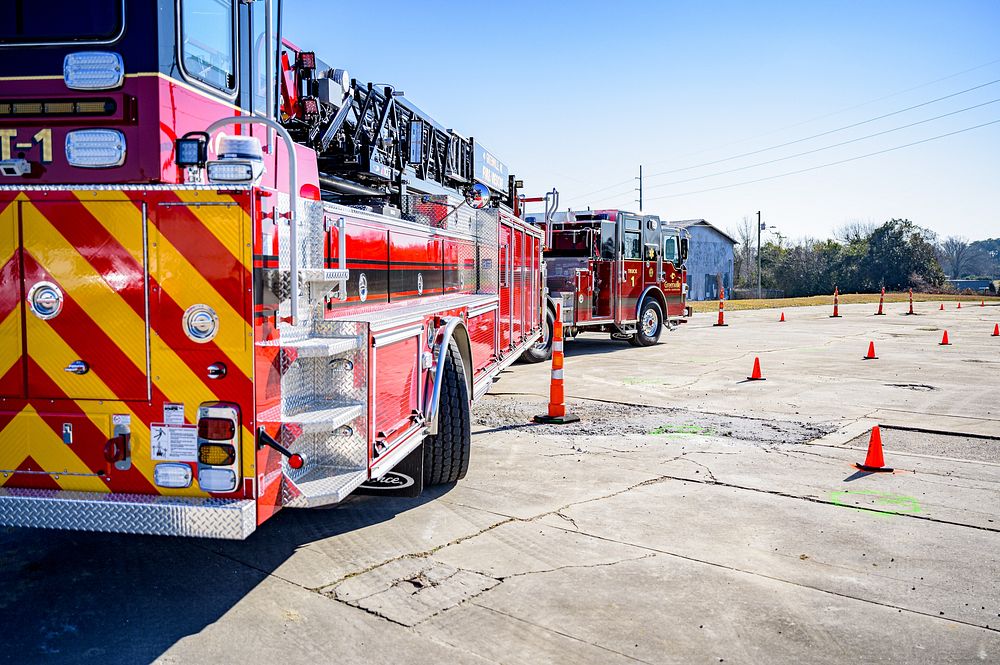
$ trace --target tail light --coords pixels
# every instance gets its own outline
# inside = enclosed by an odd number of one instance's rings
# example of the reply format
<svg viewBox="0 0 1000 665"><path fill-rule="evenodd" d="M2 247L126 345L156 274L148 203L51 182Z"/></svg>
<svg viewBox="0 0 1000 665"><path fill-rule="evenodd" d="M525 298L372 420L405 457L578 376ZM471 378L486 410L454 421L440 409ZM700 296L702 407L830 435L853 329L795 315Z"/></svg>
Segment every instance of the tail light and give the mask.
<svg viewBox="0 0 1000 665"><path fill-rule="evenodd" d="M236 490L238 486L239 473L240 417L238 407L234 404L212 402L200 404L198 414L198 485L203 491L216 492L230 492Z"/></svg>

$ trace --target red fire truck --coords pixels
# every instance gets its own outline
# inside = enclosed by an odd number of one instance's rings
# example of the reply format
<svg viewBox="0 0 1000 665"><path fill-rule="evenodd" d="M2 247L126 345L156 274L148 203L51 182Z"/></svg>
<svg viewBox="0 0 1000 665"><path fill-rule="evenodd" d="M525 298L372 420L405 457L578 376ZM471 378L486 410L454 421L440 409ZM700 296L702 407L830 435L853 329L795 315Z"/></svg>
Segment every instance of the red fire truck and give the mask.
<svg viewBox="0 0 1000 665"><path fill-rule="evenodd" d="M688 250L688 238L682 230L666 226L657 216L617 210L598 210L554 212L559 195L553 192L545 198L546 210L544 216L528 215L527 219L546 231L544 263L548 293L548 317L554 316L556 302L560 302L567 337L574 337L584 331L609 333L613 339L624 339L636 346L656 345L664 328L684 321L688 311L686 305L686 271L684 265ZM549 356L549 341L546 337L524 353L527 359L537 362Z"/></svg>
<svg viewBox="0 0 1000 665"><path fill-rule="evenodd" d="M542 335L541 232L515 215L519 182L478 142L440 126L390 86L363 85L281 35L280 0L93 0L89 2L6 0L0 15L0 524L25 526L243 539L281 508L335 504L354 491L418 493L424 484L454 483L465 475L470 455L470 408L497 375Z"/></svg>

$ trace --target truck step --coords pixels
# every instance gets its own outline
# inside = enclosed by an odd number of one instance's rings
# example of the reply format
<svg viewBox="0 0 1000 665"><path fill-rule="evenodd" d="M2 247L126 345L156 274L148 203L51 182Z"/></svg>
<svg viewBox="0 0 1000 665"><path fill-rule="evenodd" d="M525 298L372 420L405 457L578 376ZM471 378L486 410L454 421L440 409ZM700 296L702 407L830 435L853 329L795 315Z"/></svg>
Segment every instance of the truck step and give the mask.
<svg viewBox="0 0 1000 665"><path fill-rule="evenodd" d="M309 467L305 473L291 481L301 494L286 499L283 505L291 507L315 507L337 503L343 500L360 485L367 480L368 472L366 468L358 469L343 469L318 465Z"/></svg>
<svg viewBox="0 0 1000 665"><path fill-rule="evenodd" d="M309 409L294 415L281 415L278 406L258 414L262 424L280 424L284 430L297 430L299 434L328 433L350 422L365 413L365 406L360 403L342 403L318 408Z"/></svg>
<svg viewBox="0 0 1000 665"><path fill-rule="evenodd" d="M337 337L307 337L301 340L291 341L278 340L258 342L256 346L267 347L277 347L294 350L298 358L315 358L330 357L358 350L362 345L362 338L358 336L339 336Z"/></svg>

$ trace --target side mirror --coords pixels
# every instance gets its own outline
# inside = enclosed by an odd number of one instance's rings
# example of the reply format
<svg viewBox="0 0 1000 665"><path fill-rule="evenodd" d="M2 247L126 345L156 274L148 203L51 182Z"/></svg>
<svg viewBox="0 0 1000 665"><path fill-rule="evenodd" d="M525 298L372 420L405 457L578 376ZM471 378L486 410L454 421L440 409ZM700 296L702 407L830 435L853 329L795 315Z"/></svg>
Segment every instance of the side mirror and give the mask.
<svg viewBox="0 0 1000 665"><path fill-rule="evenodd" d="M689 239L683 236L680 240L680 247L681 263L685 262L688 256L689 246Z"/></svg>

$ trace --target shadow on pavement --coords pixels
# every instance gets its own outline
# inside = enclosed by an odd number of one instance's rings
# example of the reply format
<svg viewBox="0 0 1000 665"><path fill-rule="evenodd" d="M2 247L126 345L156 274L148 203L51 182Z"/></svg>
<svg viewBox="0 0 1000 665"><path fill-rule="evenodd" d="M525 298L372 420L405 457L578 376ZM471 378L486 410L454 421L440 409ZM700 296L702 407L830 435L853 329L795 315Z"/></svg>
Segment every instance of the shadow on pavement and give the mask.
<svg viewBox="0 0 1000 665"><path fill-rule="evenodd" d="M382 522L449 492L451 485L427 489L419 499L356 496L331 509L283 510L243 542L24 529L0 528L0 663L146 663L156 659L174 644L214 623L288 558L300 546Z"/></svg>

